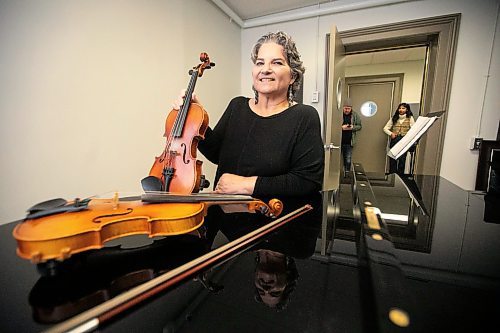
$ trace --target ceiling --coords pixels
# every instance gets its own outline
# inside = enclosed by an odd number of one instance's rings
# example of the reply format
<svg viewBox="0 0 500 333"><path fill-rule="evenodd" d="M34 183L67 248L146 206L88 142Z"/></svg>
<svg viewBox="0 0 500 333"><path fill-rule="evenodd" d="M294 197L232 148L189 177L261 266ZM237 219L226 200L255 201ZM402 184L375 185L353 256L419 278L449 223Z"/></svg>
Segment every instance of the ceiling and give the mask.
<svg viewBox="0 0 500 333"><path fill-rule="evenodd" d="M242 21L254 19L267 15L281 13L286 11L318 5L335 2L332 0L254 0L250 1L246 0L211 0L215 3L219 2L224 4L238 16ZM410 48L377 52L349 55L346 59L346 66L355 66L386 63L421 60L425 59L425 47L417 47L415 48Z"/></svg>
<svg viewBox="0 0 500 333"><path fill-rule="evenodd" d="M333 0L254 0L250 1L246 0L220 0L226 5L243 20L251 19L267 15L274 14L286 11L324 3L333 2Z"/></svg>

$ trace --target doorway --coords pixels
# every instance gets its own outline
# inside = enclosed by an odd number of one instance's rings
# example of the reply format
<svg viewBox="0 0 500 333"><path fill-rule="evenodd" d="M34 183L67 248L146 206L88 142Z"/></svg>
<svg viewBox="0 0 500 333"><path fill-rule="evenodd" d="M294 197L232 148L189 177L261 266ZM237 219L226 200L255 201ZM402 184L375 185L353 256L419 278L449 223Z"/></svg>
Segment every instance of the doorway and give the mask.
<svg viewBox="0 0 500 333"><path fill-rule="evenodd" d="M418 157L414 163L414 172L420 174L439 175L443 148L451 84L460 17L460 14L448 15L421 19L353 30L339 33L345 52L346 58L350 55L371 52L422 46L427 48L423 81L421 93L419 113L424 116L430 113L441 111L445 113L440 118L419 141L417 152ZM326 87L331 87L332 82L328 82ZM327 88L328 94L332 88ZM334 65L329 63L327 67Z"/></svg>
<svg viewBox="0 0 500 333"><path fill-rule="evenodd" d="M350 55L421 46L427 47L423 81L418 114L425 116L430 113L437 112L444 112L441 117L419 141L417 150L418 158L413 162L414 172L418 174L439 175L443 148L451 83L461 14L455 14L414 20L341 32L336 40L342 48L346 57ZM325 128L334 128L335 124L328 123L332 119L330 113L338 109L339 95L344 95L346 88L340 93L336 87L345 86L345 82L337 81L331 73L336 73L335 69L341 62L330 51L330 46L327 45L325 83ZM328 176L325 172L325 180L340 175L330 171ZM328 180L335 185L332 190L338 189L339 180ZM325 137L325 145L329 146L331 142ZM330 39L327 35L327 44ZM331 164L333 168L338 167ZM340 132L340 124L338 128Z"/></svg>
<svg viewBox="0 0 500 333"><path fill-rule="evenodd" d="M356 137L356 144L353 151L353 160L363 165L365 172L381 174L388 172L389 157L386 155L390 138L382 130L395 111L401 101L410 104L415 120L418 116L422 95L422 89L425 71L427 46L414 46L381 51L357 53L346 56L346 67L345 71L347 95L352 101L354 110L360 114L363 127ZM410 168L412 159L408 158L407 172L411 172ZM412 154L410 158L417 158L416 154Z"/></svg>
<svg viewBox="0 0 500 333"><path fill-rule="evenodd" d="M345 65L344 60L346 56L363 53L421 46L427 47L423 81L419 106L419 114L424 115L434 112L442 111L443 115L419 141L418 150L418 159L414 163L414 171L418 174L439 175L444 140L449 99L460 17L459 14L427 18L359 29L337 33L333 32L327 36L326 56L324 126L326 130L325 141L325 161L332 161L325 164L324 182L329 186L323 189L328 195L324 195L321 253L325 254L328 247L333 238L327 236L331 219L335 225L335 218L329 217L337 215L328 213L337 211L340 199L337 195L329 195L339 193L340 160L339 141L341 131L340 108L348 89L338 89L345 86L345 77L339 74L339 70Z"/></svg>

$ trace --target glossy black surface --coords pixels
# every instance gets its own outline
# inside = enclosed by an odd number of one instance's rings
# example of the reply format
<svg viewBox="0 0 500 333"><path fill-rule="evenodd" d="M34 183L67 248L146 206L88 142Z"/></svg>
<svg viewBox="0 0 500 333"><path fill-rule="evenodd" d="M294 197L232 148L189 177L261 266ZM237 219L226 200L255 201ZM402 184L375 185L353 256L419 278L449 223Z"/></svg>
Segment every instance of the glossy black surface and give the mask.
<svg viewBox="0 0 500 333"><path fill-rule="evenodd" d="M500 221L484 222L484 194L464 191L441 177L417 176L406 183L394 175L384 176L368 175L368 187L375 199L373 204L381 210L392 242L385 243L394 265L381 264L375 260L368 265L360 255L362 251L360 222L352 213L352 204L349 200L351 185L346 181L337 200L342 202L342 208L330 226L335 237L328 245L326 255L321 255L321 197L283 200L287 211L309 202L315 209L290 223L270 237L206 272L206 281L190 278L183 283L119 316L98 330L106 332L374 332L382 331L429 332L492 332L500 311ZM0 279L2 290L1 332L35 332L49 329L64 319L113 297L133 286L140 284L247 233L268 220L256 214L223 215L211 208L206 222L207 240L189 235L160 239L149 245L139 246L143 239L126 238L102 250L79 255L50 271L40 270L28 261L18 257L12 231L17 222L0 226L2 273ZM402 300L406 302L411 321L409 327L376 325L386 320L373 304L400 304ZM273 276L286 291L275 292L265 298L269 304L282 299L278 306L271 307L264 304L257 295L267 288L265 280ZM263 254L281 254L275 264L266 266L261 258ZM396 216L409 216L406 221L390 220Z"/></svg>

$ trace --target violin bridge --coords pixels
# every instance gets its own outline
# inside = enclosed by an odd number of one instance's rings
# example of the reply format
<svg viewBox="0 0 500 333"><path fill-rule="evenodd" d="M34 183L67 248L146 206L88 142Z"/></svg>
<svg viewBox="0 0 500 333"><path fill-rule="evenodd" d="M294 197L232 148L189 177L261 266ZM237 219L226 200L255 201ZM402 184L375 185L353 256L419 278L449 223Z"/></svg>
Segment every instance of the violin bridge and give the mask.
<svg viewBox="0 0 500 333"><path fill-rule="evenodd" d="M113 198L113 208L115 211L118 207L119 203L119 196L118 192L115 192Z"/></svg>

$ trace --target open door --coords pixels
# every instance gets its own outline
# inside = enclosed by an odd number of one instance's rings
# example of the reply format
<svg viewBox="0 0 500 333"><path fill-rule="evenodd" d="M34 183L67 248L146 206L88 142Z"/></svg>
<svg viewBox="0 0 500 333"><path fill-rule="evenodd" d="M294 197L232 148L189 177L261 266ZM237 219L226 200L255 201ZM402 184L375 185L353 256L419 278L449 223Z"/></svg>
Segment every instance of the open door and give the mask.
<svg viewBox="0 0 500 333"><path fill-rule="evenodd" d="M340 149L341 143L342 105L345 92L345 49L339 36L336 26L332 26L328 41L328 65L327 63L328 75L326 101L324 119L325 168L323 186L323 191L333 191L338 189L339 185L341 153Z"/></svg>
<svg viewBox="0 0 500 333"><path fill-rule="evenodd" d="M334 197L339 187L341 167L341 136L342 114L342 105L345 93L345 47L343 45L336 26L332 26L329 37L327 39L327 52L326 56L327 62L327 72L325 111L323 119L324 129L325 164L323 186L323 212L322 235L321 254L325 256L328 245L328 237L327 232L335 214L335 206Z"/></svg>

